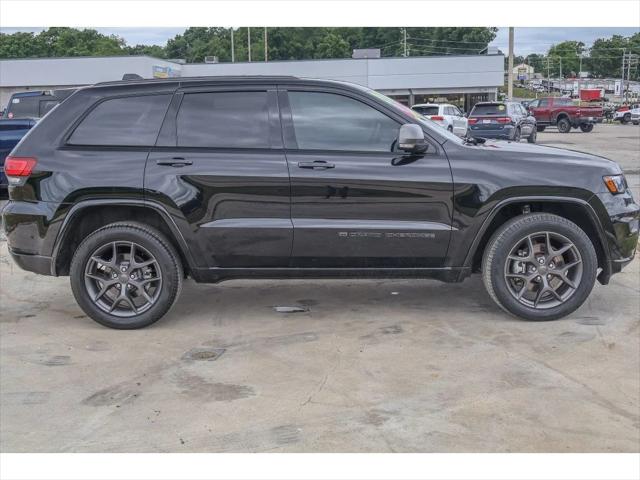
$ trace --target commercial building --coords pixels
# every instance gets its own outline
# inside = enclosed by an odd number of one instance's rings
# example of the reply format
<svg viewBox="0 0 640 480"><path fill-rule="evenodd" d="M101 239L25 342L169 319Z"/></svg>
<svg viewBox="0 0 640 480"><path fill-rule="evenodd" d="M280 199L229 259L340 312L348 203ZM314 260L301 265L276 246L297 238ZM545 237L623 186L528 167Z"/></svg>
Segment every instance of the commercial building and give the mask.
<svg viewBox="0 0 640 480"><path fill-rule="evenodd" d="M159 77L239 75L291 75L302 77L343 80L367 86L395 98L399 101L408 105L433 101L446 101L469 109L475 102L496 99L498 88L504 84L504 57L500 54L479 55L338 59L322 60L187 64L176 61L169 61L146 56L102 57L83 57L0 60L0 108L4 107L13 93L19 91L64 88L122 79L124 74L137 74L144 78Z"/></svg>

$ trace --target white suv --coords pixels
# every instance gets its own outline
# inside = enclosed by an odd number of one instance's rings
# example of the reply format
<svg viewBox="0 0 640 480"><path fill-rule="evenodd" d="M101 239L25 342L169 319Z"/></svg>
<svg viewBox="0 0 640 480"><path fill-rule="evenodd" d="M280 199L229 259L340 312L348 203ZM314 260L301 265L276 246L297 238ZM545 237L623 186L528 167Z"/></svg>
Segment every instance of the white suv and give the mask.
<svg viewBox="0 0 640 480"><path fill-rule="evenodd" d="M449 104L417 104L410 108L416 112L431 120L457 135L462 137L466 136L468 128L468 121L457 106Z"/></svg>

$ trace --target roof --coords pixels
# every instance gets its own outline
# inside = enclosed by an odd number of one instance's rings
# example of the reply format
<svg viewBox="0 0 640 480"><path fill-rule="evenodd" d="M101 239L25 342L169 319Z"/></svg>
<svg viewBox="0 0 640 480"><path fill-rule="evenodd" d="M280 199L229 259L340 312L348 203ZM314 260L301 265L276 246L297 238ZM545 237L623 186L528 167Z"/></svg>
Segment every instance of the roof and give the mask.
<svg viewBox="0 0 640 480"><path fill-rule="evenodd" d="M300 78L293 76L280 76L258 75L234 76L210 76L188 77L157 78L147 79L139 79L123 80L103 82L96 83L94 86L130 85L137 84L179 83L200 83L223 82L235 81L239 82L243 81L250 82L261 81L272 82L298 80Z"/></svg>

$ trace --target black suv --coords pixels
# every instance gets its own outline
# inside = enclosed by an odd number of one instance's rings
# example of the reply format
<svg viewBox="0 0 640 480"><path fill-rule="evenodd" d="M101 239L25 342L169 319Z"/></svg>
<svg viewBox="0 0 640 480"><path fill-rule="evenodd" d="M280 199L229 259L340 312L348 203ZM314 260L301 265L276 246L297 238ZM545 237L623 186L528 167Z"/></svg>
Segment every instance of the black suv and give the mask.
<svg viewBox="0 0 640 480"><path fill-rule="evenodd" d="M537 121L520 102L507 102L480 102L475 104L468 116L469 134L474 137L511 140L517 142L524 138L530 143L535 143L537 138Z"/></svg>
<svg viewBox="0 0 640 480"><path fill-rule="evenodd" d="M279 77L208 77L101 83L75 92L32 129L6 160L10 199L3 213L10 254L22 268L46 275L70 275L72 291L83 310L98 323L116 328L137 328L151 324L165 314L177 298L185 276L202 283L237 278L346 277L427 277L455 283L480 270L490 295L502 309L526 319L547 320L567 315L584 303L597 277L602 284L634 258L640 213L617 163L600 157L553 148L458 138L403 106L367 88L341 82Z"/></svg>

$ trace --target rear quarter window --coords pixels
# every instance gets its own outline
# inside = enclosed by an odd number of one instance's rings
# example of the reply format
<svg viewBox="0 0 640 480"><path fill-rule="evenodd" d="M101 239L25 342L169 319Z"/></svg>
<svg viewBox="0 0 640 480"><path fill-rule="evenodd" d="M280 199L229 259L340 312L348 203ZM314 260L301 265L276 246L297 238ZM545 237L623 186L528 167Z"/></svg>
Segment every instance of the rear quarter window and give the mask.
<svg viewBox="0 0 640 480"><path fill-rule="evenodd" d="M73 145L139 146L153 146L155 142L172 94L160 94L158 95L134 96L105 100L94 107L75 129L69 138L67 143Z"/></svg>

